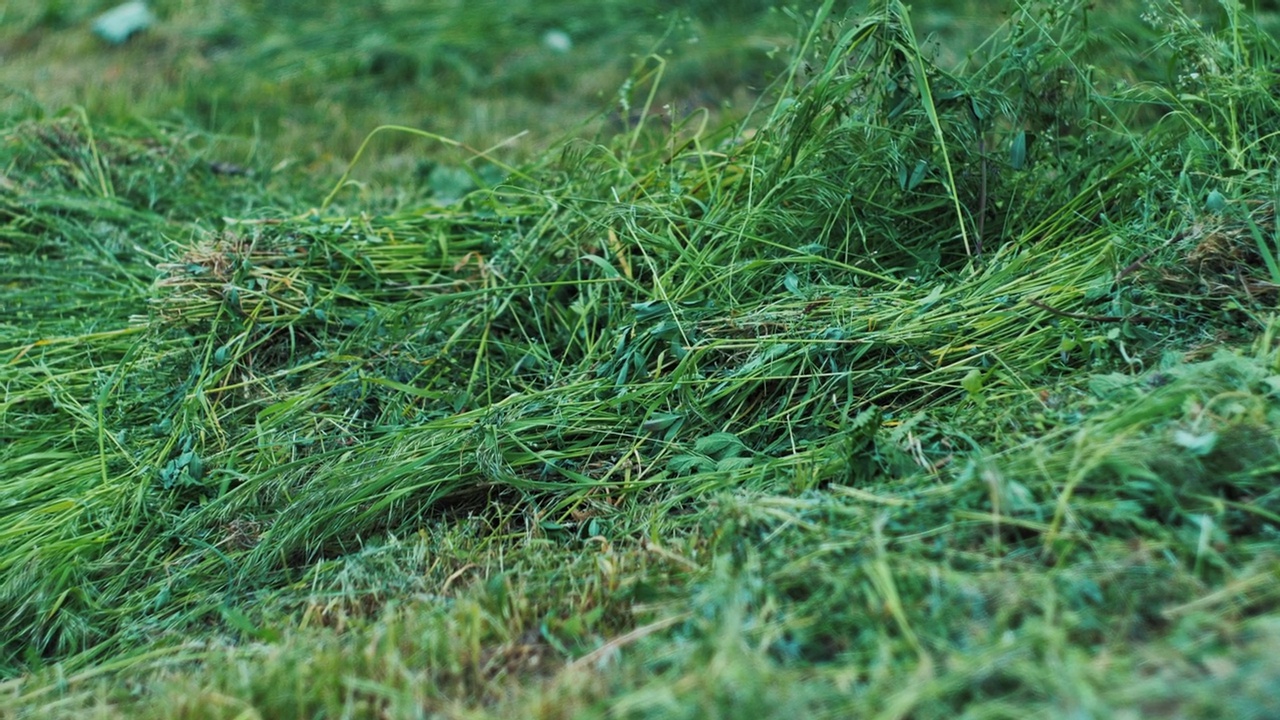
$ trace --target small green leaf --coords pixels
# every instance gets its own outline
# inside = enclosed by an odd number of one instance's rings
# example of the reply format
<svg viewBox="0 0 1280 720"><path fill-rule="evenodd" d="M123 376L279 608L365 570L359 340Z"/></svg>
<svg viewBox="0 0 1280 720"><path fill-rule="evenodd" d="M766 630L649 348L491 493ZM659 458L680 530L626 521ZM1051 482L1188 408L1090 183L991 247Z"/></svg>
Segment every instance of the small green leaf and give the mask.
<svg viewBox="0 0 1280 720"><path fill-rule="evenodd" d="M979 104L976 98L970 95L970 109L975 119L979 121L985 120L987 116L986 112ZM944 94L938 94L939 99L945 99Z"/></svg>
<svg viewBox="0 0 1280 720"><path fill-rule="evenodd" d="M857 416L852 420L849 426L849 430L862 430L867 427L873 432L880 427L881 413L879 407L871 406L871 407L861 410Z"/></svg>
<svg viewBox="0 0 1280 720"><path fill-rule="evenodd" d="M698 455L683 454L672 457L667 465L670 471L677 475L682 475L690 472L709 469L712 465L711 461L706 457Z"/></svg>
<svg viewBox="0 0 1280 720"><path fill-rule="evenodd" d="M961 381L961 386L971 397L976 398L980 396L984 383L983 373L980 369L974 368L969 371Z"/></svg>
<svg viewBox="0 0 1280 720"><path fill-rule="evenodd" d="M1011 145L1010 156L1011 167L1015 170L1020 170L1024 168L1026 163L1027 149L1027 137L1025 131L1019 131L1014 137Z"/></svg>
<svg viewBox="0 0 1280 720"><path fill-rule="evenodd" d="M231 626L239 630L249 637L273 643L279 639L279 633L269 628L259 626L254 623L241 611L228 605L223 605L219 609L224 620Z"/></svg>
<svg viewBox="0 0 1280 720"><path fill-rule="evenodd" d="M753 458L747 457L726 457L721 459L716 462L715 469L720 472L741 470L751 466L753 462Z"/></svg>
<svg viewBox="0 0 1280 720"><path fill-rule="evenodd" d="M798 296L802 296L799 287L799 278L794 272L788 271L785 276L783 283L785 288L791 293Z"/></svg>
<svg viewBox="0 0 1280 720"><path fill-rule="evenodd" d="M171 598L171 586L167 584L159 590L149 606L152 610L159 610L167 606Z"/></svg>
<svg viewBox="0 0 1280 720"><path fill-rule="evenodd" d="M920 159L917 162L908 181L906 189L910 191L916 189L921 183L925 177L929 165L926 160Z"/></svg>
<svg viewBox="0 0 1280 720"><path fill-rule="evenodd" d="M1088 382L1089 389L1092 394L1101 399L1112 399L1120 397L1136 383L1137 379L1132 376L1121 373L1112 373L1092 376Z"/></svg>
<svg viewBox="0 0 1280 720"><path fill-rule="evenodd" d="M192 453L190 458L186 466L186 470L193 481L199 481L203 479L204 473L204 464L200 457Z"/></svg>
<svg viewBox="0 0 1280 720"><path fill-rule="evenodd" d="M634 303L630 306L636 313L637 320L649 320L658 317L672 315L671 309L668 303L656 300Z"/></svg>
<svg viewBox="0 0 1280 720"><path fill-rule="evenodd" d="M747 448L735 434L724 432L718 432L698 439L695 443L695 451L714 457L731 457L737 455Z"/></svg>
<svg viewBox="0 0 1280 720"><path fill-rule="evenodd" d="M1213 213L1220 214L1227 208L1227 201L1224 195L1217 190L1213 190L1208 195L1206 202L1206 209Z"/></svg>
<svg viewBox="0 0 1280 720"><path fill-rule="evenodd" d="M604 274L604 278L614 279L620 277L619 271L603 258L595 255L588 254L580 257L579 260L584 260L600 268Z"/></svg>
<svg viewBox="0 0 1280 720"><path fill-rule="evenodd" d="M676 413L655 413L642 423L642 429L646 432L655 433L666 429L683 420L683 415Z"/></svg>
<svg viewBox="0 0 1280 720"><path fill-rule="evenodd" d="M942 298L944 291L943 285L936 285L933 289L926 297L921 300L920 307L921 310L925 310L937 302Z"/></svg>
<svg viewBox="0 0 1280 720"><path fill-rule="evenodd" d="M1263 381L1270 389L1270 394L1274 396L1280 397L1280 375L1271 375Z"/></svg>

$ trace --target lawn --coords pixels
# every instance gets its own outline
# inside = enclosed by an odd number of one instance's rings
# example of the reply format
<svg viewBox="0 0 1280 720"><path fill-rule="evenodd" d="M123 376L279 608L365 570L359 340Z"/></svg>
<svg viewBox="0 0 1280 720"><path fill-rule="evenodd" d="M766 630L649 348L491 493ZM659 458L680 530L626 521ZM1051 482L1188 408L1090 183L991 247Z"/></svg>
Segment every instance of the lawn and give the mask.
<svg viewBox="0 0 1280 720"><path fill-rule="evenodd" d="M86 718L483 717L1280 718L1280 457L1280 74L1274 10L1228 2L827 3L777 7L748 0L684 3L393 0L366 3L155 2L155 24L116 46L89 30L108 3L13 3L0 10L0 716Z"/></svg>

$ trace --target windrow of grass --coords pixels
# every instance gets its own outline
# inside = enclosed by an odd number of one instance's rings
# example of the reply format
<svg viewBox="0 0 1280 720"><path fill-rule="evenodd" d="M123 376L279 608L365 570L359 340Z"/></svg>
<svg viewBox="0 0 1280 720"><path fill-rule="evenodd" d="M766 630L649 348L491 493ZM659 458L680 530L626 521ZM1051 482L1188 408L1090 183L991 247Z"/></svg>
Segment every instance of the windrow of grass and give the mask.
<svg viewBox="0 0 1280 720"><path fill-rule="evenodd" d="M75 113L4 130L0 244L0 619L7 709L68 715L233 717L426 715L707 717L808 712L903 717L1113 716L1120 711L1214 717L1228 696L1235 716L1265 717L1279 706L1280 668L1270 655L1280 598L1280 384L1275 155L1274 42L1239 10L1205 30L1172 5L1153 17L1174 75L1145 85L1091 64L1095 28L1083 3L1022 7L957 70L939 67L914 33L907 9L894 1L842 20L825 4L769 94L742 123L717 128L698 112L679 121L653 107L668 65L653 57L636 76L638 118L617 135L568 141L520 167L473 157L466 196L366 215L344 177L326 199L211 163L202 134L167 125L110 131Z"/></svg>

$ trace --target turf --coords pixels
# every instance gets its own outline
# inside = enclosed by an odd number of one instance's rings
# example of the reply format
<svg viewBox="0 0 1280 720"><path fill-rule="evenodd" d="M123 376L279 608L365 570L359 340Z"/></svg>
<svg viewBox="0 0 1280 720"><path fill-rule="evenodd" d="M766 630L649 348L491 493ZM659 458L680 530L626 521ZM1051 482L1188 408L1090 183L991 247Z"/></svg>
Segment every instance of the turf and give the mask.
<svg viewBox="0 0 1280 720"><path fill-rule="evenodd" d="M1025 4L966 23L885 1L847 12L831 1L807 13L709 4L675 20L634 5L504 4L507 15L432 3L270 14L227 3L212 14L174 3L165 27L210 33L198 51L150 47L185 69L163 83L108 91L31 87L8 110L0 153L0 666L0 714L81 717L919 717L1271 717L1280 712L1280 490L1279 233L1275 224L1277 106L1268 15L1231 6L1092 9L1084 3ZM8 41L29 60L71 41L74 17L8 13L19 19ZM457 106L430 124L407 117L430 106L401 87L447 86ZM511 28L564 29L582 40L580 54L558 55ZM540 94L537 78L557 78L594 108ZM467 113L499 103L517 110L488 126ZM641 51L612 65L603 59L627 42ZM671 42L696 32L706 45L691 51ZM68 91L80 108L49 113ZM593 95L573 83L613 83Z"/></svg>

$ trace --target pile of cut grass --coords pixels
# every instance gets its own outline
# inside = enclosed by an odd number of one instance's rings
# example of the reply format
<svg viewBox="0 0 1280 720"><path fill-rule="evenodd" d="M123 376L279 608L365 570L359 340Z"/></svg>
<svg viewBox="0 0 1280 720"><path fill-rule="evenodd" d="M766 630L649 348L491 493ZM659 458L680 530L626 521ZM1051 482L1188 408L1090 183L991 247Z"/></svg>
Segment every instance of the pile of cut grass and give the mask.
<svg viewBox="0 0 1280 720"><path fill-rule="evenodd" d="M1177 712L1207 718L1228 695L1238 716L1275 714L1280 668L1264 649L1278 637L1280 362L1276 349L1275 103L1265 61L1277 48L1244 14L1229 15L1224 45L1171 6L1160 16L1174 57L1199 63L1193 88L1151 84L1104 96L1109 80L1089 63L1085 5L1024 8L960 71L933 65L899 2L838 22L825 4L772 93L744 123L713 130L697 116L669 126L647 104L628 131L593 143L576 139L521 167L473 165L466 196L370 216L350 209L345 185L314 210L248 176L219 174L192 132L107 132L76 116L11 126L4 135L3 255L0 332L0 611L8 708L78 716L510 715L739 716L746 707L764 715L1005 716ZM634 82L656 93L666 65L656 60Z"/></svg>

